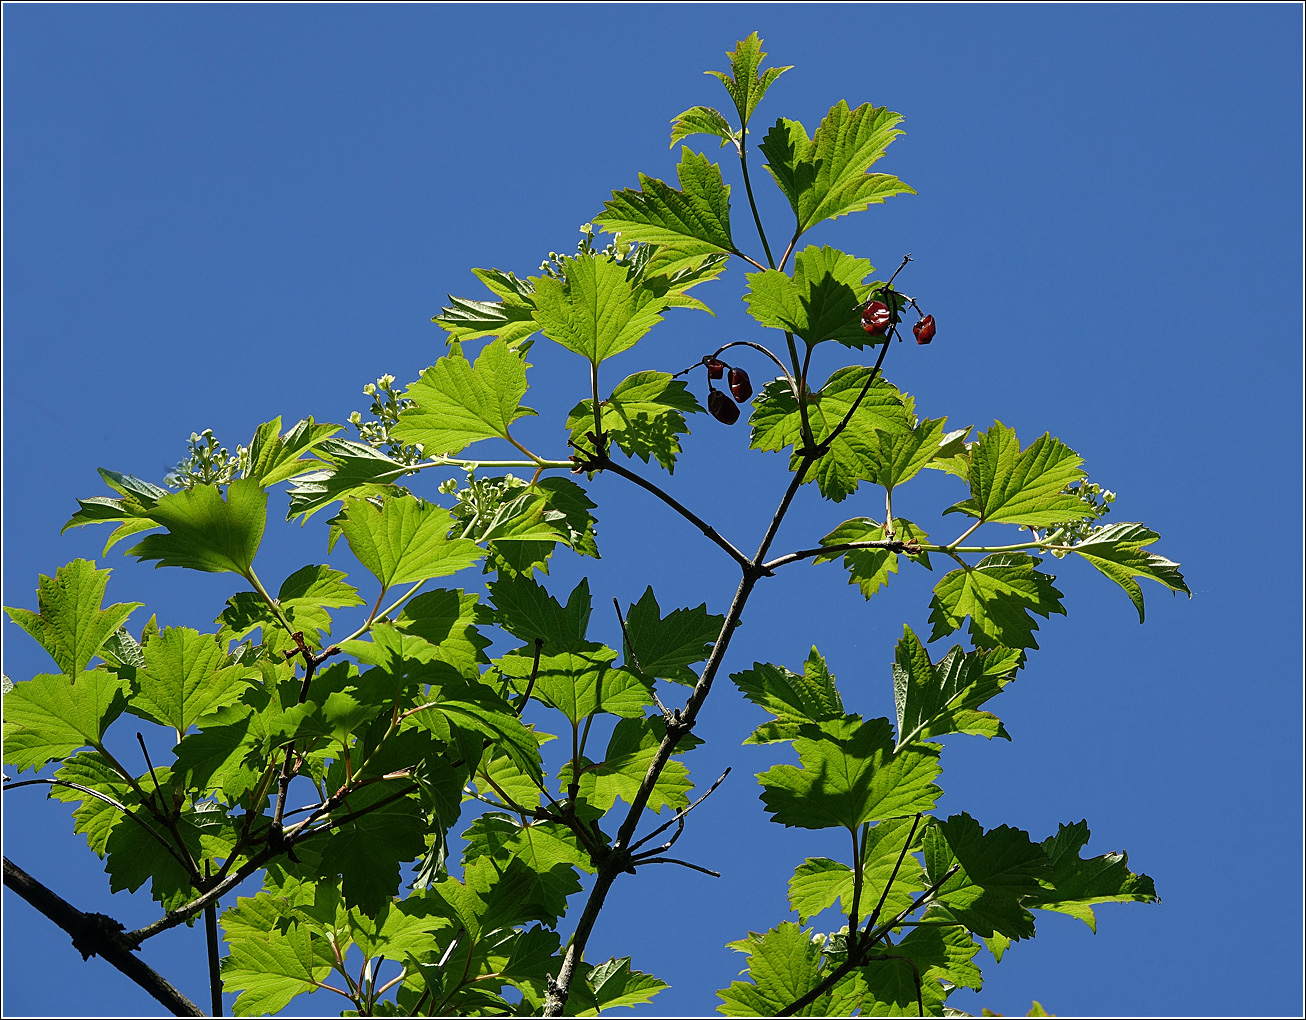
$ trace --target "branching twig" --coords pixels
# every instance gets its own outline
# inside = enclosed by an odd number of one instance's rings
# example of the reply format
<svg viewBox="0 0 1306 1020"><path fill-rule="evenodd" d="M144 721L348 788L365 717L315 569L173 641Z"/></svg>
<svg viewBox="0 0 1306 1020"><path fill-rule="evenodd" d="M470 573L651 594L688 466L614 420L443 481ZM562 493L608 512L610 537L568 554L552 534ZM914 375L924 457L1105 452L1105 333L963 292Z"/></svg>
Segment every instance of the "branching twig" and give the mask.
<svg viewBox="0 0 1306 1020"><path fill-rule="evenodd" d="M707 791L686 807L677 811L676 815L633 844L628 848L632 853L640 847L675 823L680 823L683 827L683 817L704 801L717 789L731 772L731 768L729 766L709 788Z"/></svg>

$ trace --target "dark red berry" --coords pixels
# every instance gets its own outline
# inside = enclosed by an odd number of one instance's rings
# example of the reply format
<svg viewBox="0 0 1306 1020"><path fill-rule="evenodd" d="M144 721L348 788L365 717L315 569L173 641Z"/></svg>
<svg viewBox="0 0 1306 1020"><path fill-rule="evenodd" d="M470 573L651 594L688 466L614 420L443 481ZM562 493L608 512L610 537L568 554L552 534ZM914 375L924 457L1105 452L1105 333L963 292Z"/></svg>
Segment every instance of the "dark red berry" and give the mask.
<svg viewBox="0 0 1306 1020"><path fill-rule="evenodd" d="M736 402L741 403L751 397L753 392L748 375L743 369L732 367L729 372L729 386Z"/></svg>
<svg viewBox="0 0 1306 1020"><path fill-rule="evenodd" d="M732 425L738 420L740 413L738 406L734 403L721 391L713 389L709 392L707 403L709 412L719 421L727 425Z"/></svg>
<svg viewBox="0 0 1306 1020"><path fill-rule="evenodd" d="M919 345L929 344L934 337L936 332L936 325L933 315L925 315L918 323L913 326L913 332Z"/></svg>
<svg viewBox="0 0 1306 1020"><path fill-rule="evenodd" d="M883 335L890 325L891 315L889 308L885 303L873 300L868 302L863 309L861 315L863 328L869 335Z"/></svg>
<svg viewBox="0 0 1306 1020"><path fill-rule="evenodd" d="M705 358L703 362L707 368L708 375L709 379L717 380L722 378L726 365L715 358Z"/></svg>

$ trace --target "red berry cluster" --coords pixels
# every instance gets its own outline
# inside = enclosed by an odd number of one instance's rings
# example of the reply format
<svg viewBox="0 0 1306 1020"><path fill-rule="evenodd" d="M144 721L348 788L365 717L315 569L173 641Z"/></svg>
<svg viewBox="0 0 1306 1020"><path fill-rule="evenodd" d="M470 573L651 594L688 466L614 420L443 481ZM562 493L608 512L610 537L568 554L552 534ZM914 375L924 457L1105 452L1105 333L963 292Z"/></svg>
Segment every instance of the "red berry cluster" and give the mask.
<svg viewBox="0 0 1306 1020"><path fill-rule="evenodd" d="M861 313L862 329L871 336L888 336L898 321L888 304L873 296L862 306ZM936 324L933 315L924 315L912 328L918 344L922 345L929 344L935 336ZM916 308L914 299L907 298L907 302Z"/></svg>
<svg viewBox="0 0 1306 1020"><path fill-rule="evenodd" d="M709 391L707 402L709 412L719 421L729 426L738 420L740 413L736 405L749 399L753 392L748 375L742 368L728 366L715 357L708 356L704 358L702 363L707 369L709 381ZM710 381L721 379L728 371L728 386L734 399L733 403L723 392L713 388Z"/></svg>

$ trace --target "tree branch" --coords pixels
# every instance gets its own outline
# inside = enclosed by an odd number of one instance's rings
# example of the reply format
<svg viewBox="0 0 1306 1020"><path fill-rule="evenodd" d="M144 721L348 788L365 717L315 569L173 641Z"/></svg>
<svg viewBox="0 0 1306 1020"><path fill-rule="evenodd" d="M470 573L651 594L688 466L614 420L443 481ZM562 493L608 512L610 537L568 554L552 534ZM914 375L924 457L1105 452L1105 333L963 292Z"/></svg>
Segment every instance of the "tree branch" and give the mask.
<svg viewBox="0 0 1306 1020"><path fill-rule="evenodd" d="M748 569L750 565L748 558L705 521L655 484L612 460L605 453L596 455L588 464L582 464L583 469L593 464L593 468L610 471L633 482L655 496L697 527L708 538L722 549L744 569Z"/></svg>
<svg viewBox="0 0 1306 1020"><path fill-rule="evenodd" d="M14 864L6 856L3 860L3 883L37 910L70 935L73 945L86 959L93 955L100 956L136 983L167 1008L173 1015L203 1017L204 1013L169 982L135 955L132 950L137 941L129 934L124 934L121 923L105 915L83 913Z"/></svg>

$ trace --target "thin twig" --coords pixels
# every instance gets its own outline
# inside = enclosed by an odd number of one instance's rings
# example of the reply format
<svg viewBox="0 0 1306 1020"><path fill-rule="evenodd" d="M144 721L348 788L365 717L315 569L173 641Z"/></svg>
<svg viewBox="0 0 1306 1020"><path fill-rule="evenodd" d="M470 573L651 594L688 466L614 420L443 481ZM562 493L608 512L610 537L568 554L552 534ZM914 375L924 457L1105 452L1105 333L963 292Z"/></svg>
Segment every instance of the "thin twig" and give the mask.
<svg viewBox="0 0 1306 1020"><path fill-rule="evenodd" d="M536 681L544 642L542 638L536 637L534 641L534 654L532 668L525 691L520 702L516 708L515 713L519 719L528 703Z"/></svg>
<svg viewBox="0 0 1306 1020"><path fill-rule="evenodd" d="M742 125L738 148L741 164L741 170L749 204L769 266L774 269L775 262L765 234L757 206L755 201L746 159L747 145L747 125Z"/></svg>
<svg viewBox="0 0 1306 1020"><path fill-rule="evenodd" d="M618 463L609 459L605 456L600 466L605 470L610 471L635 483L661 500L683 517L695 525L708 538L722 549L743 568L750 566L748 558L709 524L655 484L649 481Z"/></svg>
<svg viewBox="0 0 1306 1020"><path fill-rule="evenodd" d="M868 921L867 930L873 928L880 915L890 890L905 859L907 853L913 841L923 813L917 812L912 827L900 853L894 868L884 888L875 908ZM850 936L855 932L850 927Z"/></svg>
<svg viewBox="0 0 1306 1020"><path fill-rule="evenodd" d="M638 861L638 865L661 863L667 863L676 864L717 878L721 877L720 873L679 859L657 857L659 858L645 858Z"/></svg>
<svg viewBox="0 0 1306 1020"><path fill-rule="evenodd" d="M628 848L632 853L640 847L678 821L683 821L683 817L704 801L717 789L731 772L731 768L729 766L709 788L707 791L686 807L677 811L676 816L664 823L641 839L634 843Z"/></svg>
<svg viewBox="0 0 1306 1020"><path fill-rule="evenodd" d="M137 814L115 799L91 788L67 780L39 778L15 783L4 783L4 789L9 790L34 785L51 785L68 787L98 800L115 808L144 828L157 842L167 850L184 870L189 870L185 859L181 857L171 842Z"/></svg>
<svg viewBox="0 0 1306 1020"><path fill-rule="evenodd" d="M614 596L612 600L623 636L623 650L626 660L634 667L637 672L643 673L632 644L624 617L621 611L618 599ZM655 685L651 683L648 689L664 719L670 719L670 712L662 702L656 691Z"/></svg>

